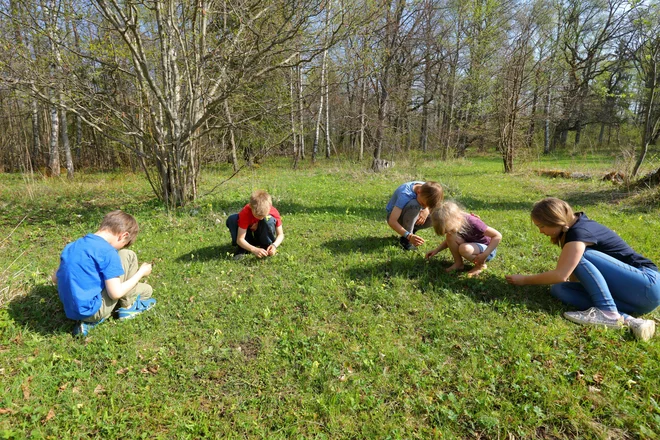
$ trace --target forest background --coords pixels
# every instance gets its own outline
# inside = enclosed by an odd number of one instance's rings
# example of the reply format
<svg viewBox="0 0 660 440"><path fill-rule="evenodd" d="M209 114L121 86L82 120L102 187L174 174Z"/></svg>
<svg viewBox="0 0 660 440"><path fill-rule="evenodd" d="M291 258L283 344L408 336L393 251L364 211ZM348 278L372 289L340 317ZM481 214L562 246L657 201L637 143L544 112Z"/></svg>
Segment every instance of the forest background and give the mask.
<svg viewBox="0 0 660 440"><path fill-rule="evenodd" d="M465 155L467 150L498 150L506 173L531 156L556 152L580 153L608 151L623 159L620 170L629 181L639 177L642 164L656 168L655 146L660 132L660 102L658 95L660 72L660 7L657 1L592 0L478 1L425 0L413 1L310 0L250 1L149 1L1 0L0 11L0 169L57 176L65 170L69 179L80 169L104 170L124 167L145 172L155 195L168 207L182 206L197 198L201 164L230 161L235 171L275 154L291 158L293 168L301 161L341 155L359 160L373 156L370 166L376 170L408 151L434 152L442 160Z"/></svg>
<svg viewBox="0 0 660 440"><path fill-rule="evenodd" d="M562 318L563 306L549 296L547 286L514 287L503 282L507 273L548 270L559 253L529 222L529 207L539 198L554 194L613 228L643 254L658 262L658 171L660 8L658 2L593 1L313 1L40 1L0 0L0 379L0 438L200 438L204 437L331 438L656 438L660 436L659 338L643 344L626 332L574 326ZM83 340L72 339L55 287L48 281L63 245L96 228L103 214L118 207L135 215L142 227L135 249L141 260L153 262L156 309L134 321L105 323ZM397 183L420 178L440 180L447 193L505 235L498 256L479 280L444 274L448 255L424 263L421 252L403 253L383 220L383 207ZM286 239L276 259L233 261L223 220L243 206L254 188L267 188L284 217ZM422 231L428 249L437 242L431 231Z"/></svg>

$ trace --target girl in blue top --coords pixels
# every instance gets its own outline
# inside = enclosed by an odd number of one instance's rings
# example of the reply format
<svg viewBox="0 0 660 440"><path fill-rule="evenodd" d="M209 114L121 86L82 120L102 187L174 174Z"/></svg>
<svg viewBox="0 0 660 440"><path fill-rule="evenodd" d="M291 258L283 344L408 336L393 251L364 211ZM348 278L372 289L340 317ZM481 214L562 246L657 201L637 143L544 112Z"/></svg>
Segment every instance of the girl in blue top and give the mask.
<svg viewBox="0 0 660 440"><path fill-rule="evenodd" d="M509 283L517 285L534 284L552 284L551 294L563 302L576 307L582 311L563 313L566 318L576 323L590 325L602 325L614 328L627 325L638 339L647 340L653 336L655 329L655 321L633 318L630 314L640 315L653 311L660 303L660 276L654 263L636 252L612 230L590 219L582 212L574 213L569 204L557 198L547 198L535 203L530 217L541 233L550 237L551 241L562 248L556 269L534 275L509 275L505 278Z"/></svg>

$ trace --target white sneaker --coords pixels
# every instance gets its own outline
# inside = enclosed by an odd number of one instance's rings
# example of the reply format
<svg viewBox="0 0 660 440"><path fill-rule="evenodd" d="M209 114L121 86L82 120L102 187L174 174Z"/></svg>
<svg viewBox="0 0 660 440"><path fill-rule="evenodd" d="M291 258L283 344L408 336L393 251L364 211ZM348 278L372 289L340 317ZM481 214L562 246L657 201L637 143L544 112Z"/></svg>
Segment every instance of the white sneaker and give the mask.
<svg viewBox="0 0 660 440"><path fill-rule="evenodd" d="M624 323L622 317L616 318L609 318L599 309L593 307L584 311L566 312L564 313L564 317L569 320L576 323L586 325L594 325L599 326L601 325L610 328L621 328Z"/></svg>
<svg viewBox="0 0 660 440"><path fill-rule="evenodd" d="M626 325L630 328L636 338L643 341L647 341L652 338L655 332L655 320L646 320L637 318L633 318L626 321Z"/></svg>

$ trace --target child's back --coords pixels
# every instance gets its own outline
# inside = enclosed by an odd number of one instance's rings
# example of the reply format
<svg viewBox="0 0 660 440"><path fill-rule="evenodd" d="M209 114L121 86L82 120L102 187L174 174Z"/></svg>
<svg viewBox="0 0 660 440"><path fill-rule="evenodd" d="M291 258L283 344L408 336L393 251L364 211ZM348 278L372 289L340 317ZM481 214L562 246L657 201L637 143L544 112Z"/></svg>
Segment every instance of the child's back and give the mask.
<svg viewBox="0 0 660 440"><path fill-rule="evenodd" d="M137 223L133 217L121 211L113 211L106 215L96 233L87 235L67 245L61 254L59 267L53 275L53 280L56 284L67 318L80 321L74 330L74 334L86 335L89 330L109 317L116 311L118 319L129 319L155 306L155 299L151 298L152 288L147 284L139 282L141 278L151 273L151 264L145 264L138 268L137 254L125 248L131 245L135 239L139 229Z"/></svg>
<svg viewBox="0 0 660 440"><path fill-rule="evenodd" d="M60 265L56 273L58 292L67 317L74 320L82 320L94 314L100 307L102 298L99 294L104 289L104 280L122 276L124 272L118 253L106 240L99 236L92 234L87 235L67 245L61 254Z"/></svg>

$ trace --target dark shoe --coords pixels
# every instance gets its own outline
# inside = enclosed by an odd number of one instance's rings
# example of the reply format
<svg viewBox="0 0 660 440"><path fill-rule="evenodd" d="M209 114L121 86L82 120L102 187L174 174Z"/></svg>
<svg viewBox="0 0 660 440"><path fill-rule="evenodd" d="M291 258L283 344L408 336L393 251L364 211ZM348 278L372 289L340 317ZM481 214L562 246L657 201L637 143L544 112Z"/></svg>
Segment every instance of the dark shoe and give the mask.
<svg viewBox="0 0 660 440"><path fill-rule="evenodd" d="M232 258L234 259L232 260L240 260L246 257L248 253L248 251L239 246L235 252Z"/></svg>
<svg viewBox="0 0 660 440"><path fill-rule="evenodd" d="M408 239L404 237L400 237L399 242L403 249L407 251L413 251L417 249Z"/></svg>

